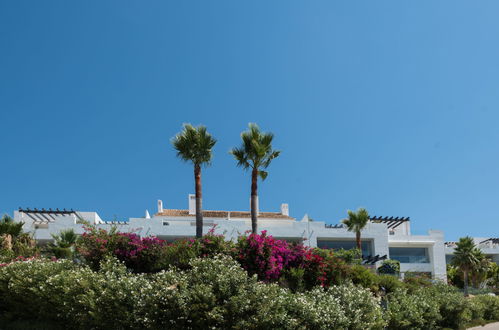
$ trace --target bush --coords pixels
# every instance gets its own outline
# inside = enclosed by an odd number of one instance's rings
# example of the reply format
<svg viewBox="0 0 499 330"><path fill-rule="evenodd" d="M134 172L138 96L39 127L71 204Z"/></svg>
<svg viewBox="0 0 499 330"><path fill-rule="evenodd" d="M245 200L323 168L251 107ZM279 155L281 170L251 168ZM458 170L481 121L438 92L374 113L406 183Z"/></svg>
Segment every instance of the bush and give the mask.
<svg viewBox="0 0 499 330"><path fill-rule="evenodd" d="M348 329L383 329L386 324L383 317L379 299L375 298L369 290L352 285L342 285L329 288L326 292L330 293L337 300L344 311L349 322Z"/></svg>
<svg viewBox="0 0 499 330"><path fill-rule="evenodd" d="M157 272L169 262L164 260L168 255L168 251L165 252L166 242L155 237L141 237L134 233L120 233L114 228L108 231L90 226L86 226L85 232L77 243L77 250L93 270L97 270L101 262L110 256L115 256L120 260L124 262L127 267L135 272Z"/></svg>
<svg viewBox="0 0 499 330"><path fill-rule="evenodd" d="M86 266L77 265L67 260L54 261L38 260L11 263L0 268L0 294L3 298L0 305L0 311L5 318L30 320L75 329L119 329L142 328L147 329L170 328L174 329L195 328L207 328L262 329L267 328L310 329L382 328L383 322L378 301L367 290L353 286L335 286L328 289L316 288L307 292L295 294L274 284L258 282L256 276L249 277L236 261L227 256L215 256L211 258L198 258L191 260L189 269L182 271L172 269L151 274L140 274L130 273L122 262L110 257L103 258L97 272Z"/></svg>
<svg viewBox="0 0 499 330"><path fill-rule="evenodd" d="M346 263L350 265L360 265L362 261L362 255L361 251L357 248L353 249L346 250L344 249L334 250L334 255L338 258L342 260Z"/></svg>
<svg viewBox="0 0 499 330"><path fill-rule="evenodd" d="M397 290L387 296L388 305L387 309L388 329L430 329L435 327L440 319L439 308L438 304L422 291L417 291L412 294L408 294L407 290Z"/></svg>
<svg viewBox="0 0 499 330"><path fill-rule="evenodd" d="M400 273L400 263L398 260L388 259L382 262L380 268L379 266L378 271L380 274L384 274L397 275Z"/></svg>
<svg viewBox="0 0 499 330"><path fill-rule="evenodd" d="M417 291L421 288L426 287L430 287L433 285L432 281L428 278L427 277L415 274L410 274L406 273L406 275L403 281L405 285L409 292Z"/></svg>
<svg viewBox="0 0 499 330"><path fill-rule="evenodd" d="M444 284L437 284L432 286L421 289L420 291L425 293L428 299L435 301L438 305L441 318L438 324L443 327L454 328L459 328L463 327L473 319L473 314L481 314L477 309L473 310L473 307L468 299L464 298L463 294L454 287Z"/></svg>
<svg viewBox="0 0 499 330"><path fill-rule="evenodd" d="M392 275L379 275L377 279L378 283L377 283L380 289L384 289L387 294L394 292L397 290L402 289L404 286L403 282L402 282L396 277Z"/></svg>
<svg viewBox="0 0 499 330"><path fill-rule="evenodd" d="M466 327L470 322L481 323L485 320L494 320L494 311L499 311L499 297L487 296L480 296L469 299L464 298L463 294L453 287L442 284L438 284L430 287L424 287L411 292L404 290L397 290L387 296L388 302L388 308L387 315L390 329L412 329L435 328L433 327L458 329Z"/></svg>
<svg viewBox="0 0 499 330"><path fill-rule="evenodd" d="M349 280L349 276L350 266L342 259L337 257L337 254L333 250L317 248L313 250L313 254L321 258L321 262L322 264L321 268L324 279L322 285L326 287L334 285L339 285L347 283Z"/></svg>
<svg viewBox="0 0 499 330"><path fill-rule="evenodd" d="M26 260L22 258L18 260L0 267L0 307L0 311L4 312L4 317L16 319L19 314L28 318L32 318L40 315L41 319L53 314L50 312L46 315L42 314L44 307L51 305L47 301L47 297L45 293L46 285L47 281L52 277L66 270L75 267L72 263L66 260L61 260L56 262L38 259L34 259Z"/></svg>
<svg viewBox="0 0 499 330"><path fill-rule="evenodd" d="M328 276L332 276L334 272L328 272L328 265L324 257L319 255L313 250L302 245L290 245L286 241L276 240L271 236L267 236L264 230L261 235L252 234L247 237L243 236L239 238L237 245L237 259L243 268L251 275L256 274L259 280L266 282L273 282L280 281L295 291L303 288L310 289L316 285L328 286L331 280Z"/></svg>
<svg viewBox="0 0 499 330"><path fill-rule="evenodd" d="M470 299L474 302L479 303L483 305L483 317L485 320L494 321L499 321L499 297L497 296L485 295L480 295Z"/></svg>
<svg viewBox="0 0 499 330"><path fill-rule="evenodd" d="M85 226L85 232L77 244L77 250L83 256L85 260L94 270L98 269L100 262L108 256L115 256L120 260L124 262L127 267L138 273L146 273L155 272L172 267L176 267L182 269L188 269L190 260L199 256L206 257L210 257L218 253L234 255L234 243L225 241L224 235L214 235L214 227L202 238L196 240L192 239L180 240L168 245L164 240L153 237L141 237L133 233L118 233L115 227L109 231L98 229L92 226Z"/></svg>
<svg viewBox="0 0 499 330"><path fill-rule="evenodd" d="M355 265L350 268L349 277L354 284L359 285L365 288L371 289L374 292L378 291L378 278L373 271L363 266L359 265Z"/></svg>
<svg viewBox="0 0 499 330"><path fill-rule="evenodd" d="M113 255L113 254L117 247L117 240L121 238L117 233L117 228L113 227L109 232L103 229L99 229L93 226L84 226L85 231L77 242L76 248L86 262L92 269L97 270L99 267L102 260L107 256Z"/></svg>

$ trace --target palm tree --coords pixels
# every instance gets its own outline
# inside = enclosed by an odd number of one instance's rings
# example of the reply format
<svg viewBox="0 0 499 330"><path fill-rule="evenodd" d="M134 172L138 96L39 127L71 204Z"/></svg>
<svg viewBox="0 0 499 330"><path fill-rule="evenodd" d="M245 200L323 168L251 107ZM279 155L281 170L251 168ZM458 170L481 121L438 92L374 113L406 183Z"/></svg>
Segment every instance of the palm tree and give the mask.
<svg viewBox="0 0 499 330"><path fill-rule="evenodd" d="M456 266L461 270L463 274L464 286L464 292L465 296L468 296L468 276L471 271L479 265L481 256L481 251L476 247L474 242L471 237L467 236L467 237L460 238L458 242L454 251L454 256L452 260L452 264Z"/></svg>
<svg viewBox="0 0 499 330"><path fill-rule="evenodd" d="M356 241L357 247L362 253L361 236L361 232L367 224L369 220L369 214L365 208L360 208L355 212L348 209L348 218L342 221L347 227L348 231L355 232L356 236Z"/></svg>
<svg viewBox="0 0 499 330"><path fill-rule="evenodd" d="M262 180L265 180L269 173L261 169L265 169L271 164L272 160L279 156L280 152L272 149L272 142L274 135L271 133L263 133L256 124L250 122L248 130L241 133L242 144L239 148L235 147L230 152L237 161L237 165L245 169L251 169L251 211L252 233L257 234L257 211L258 195L257 190L259 176Z"/></svg>
<svg viewBox="0 0 499 330"><path fill-rule="evenodd" d="M210 165L212 157L212 149L217 141L207 131L205 126L194 127L189 124L184 124L183 130L172 139L172 143L177 153L177 157L187 162L191 162L194 166L195 191L196 205L196 237L198 238L202 237L203 225L202 202L201 169L202 165Z"/></svg>
<svg viewBox="0 0 499 330"><path fill-rule="evenodd" d="M71 258L74 254L74 247L76 243L78 237L76 233L75 233L73 229L68 229L66 230L62 230L58 235L52 234L54 241L53 243L49 244L49 247L52 252L58 258Z"/></svg>
<svg viewBox="0 0 499 330"><path fill-rule="evenodd" d="M60 231L58 235L52 234L54 241L53 245L54 245L61 248L71 248L76 242L78 237L76 233L75 233L73 229L66 229L68 230L64 230Z"/></svg>
<svg viewBox="0 0 499 330"><path fill-rule="evenodd" d="M9 235L13 238L15 238L21 234L22 232L23 227L24 223L22 222L14 222L14 220L9 216L5 214L0 220L0 236L5 235Z"/></svg>

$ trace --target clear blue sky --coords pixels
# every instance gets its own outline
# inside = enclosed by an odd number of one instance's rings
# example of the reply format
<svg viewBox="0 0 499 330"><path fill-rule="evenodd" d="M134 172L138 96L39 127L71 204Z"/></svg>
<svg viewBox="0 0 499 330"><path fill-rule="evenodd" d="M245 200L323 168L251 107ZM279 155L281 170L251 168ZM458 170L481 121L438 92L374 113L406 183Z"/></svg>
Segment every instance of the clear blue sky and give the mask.
<svg viewBox="0 0 499 330"><path fill-rule="evenodd" d="M0 1L0 212L11 212L19 207L70 208L85 211L97 211L105 219L143 216L144 210L155 211L157 199L163 199L166 208L187 208L187 194L194 192L192 167L178 160L168 141L187 122L206 125L218 141L212 166L203 171L204 208L240 210L249 209L250 176L238 167L227 151L240 143L239 133L252 121L275 134L275 147L283 153L270 167L268 180L260 184L260 209L275 212L283 201L289 203L291 214L300 219L307 212L312 218L335 224L346 215L346 210L365 206L372 215L411 216L414 233L424 233L428 228L445 230L447 240L466 235L499 237L499 2L493 1L161 1L7 1Z"/></svg>

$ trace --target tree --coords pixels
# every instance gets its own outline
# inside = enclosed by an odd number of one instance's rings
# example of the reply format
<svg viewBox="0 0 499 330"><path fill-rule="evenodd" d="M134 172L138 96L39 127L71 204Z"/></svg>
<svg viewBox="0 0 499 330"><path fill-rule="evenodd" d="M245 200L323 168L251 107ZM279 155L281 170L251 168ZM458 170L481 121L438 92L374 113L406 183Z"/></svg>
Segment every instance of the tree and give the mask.
<svg viewBox="0 0 499 330"><path fill-rule="evenodd" d="M241 133L242 144L239 148L235 147L230 152L237 161L237 165L246 170L251 169L251 211L252 233L257 234L257 211L258 195L257 191L258 185L258 176L264 181L267 177L269 172L262 170L267 168L271 163L273 159L277 158L280 154L280 151L274 150L272 148L272 142L274 135L271 133L263 133L256 124L250 122L248 130Z"/></svg>
<svg viewBox="0 0 499 330"><path fill-rule="evenodd" d="M487 284L488 277L489 271L492 267L492 263L480 250L478 256L477 254L478 262L473 268L471 272L471 282L473 286L478 289L482 287Z"/></svg>
<svg viewBox="0 0 499 330"><path fill-rule="evenodd" d="M468 281L469 273L479 265L482 253L476 246L472 238L468 236L460 238L458 242L454 251L454 256L452 260L452 264L460 269L463 274L464 288L464 292L465 296L468 296Z"/></svg>
<svg viewBox="0 0 499 330"><path fill-rule="evenodd" d="M360 208L355 212L348 209L348 218L342 221L347 227L348 231L355 232L356 236L356 240L357 248L362 252L361 237L361 231L367 224L369 220L369 215L366 209Z"/></svg>
<svg viewBox="0 0 499 330"><path fill-rule="evenodd" d="M177 157L186 162L190 162L194 165L194 169L196 208L196 237L198 238L202 237L203 225L202 200L201 169L203 165L210 165L212 157L212 150L217 141L207 131L205 126L194 127L189 124L184 124L183 130L172 139L172 143L177 153Z"/></svg>
<svg viewBox="0 0 499 330"><path fill-rule="evenodd" d="M62 230L58 235L52 234L54 242L49 245L49 247L52 252L58 258L70 258L74 253L74 246L76 242L78 237L76 233L75 233L73 229L68 229L66 230Z"/></svg>
<svg viewBox="0 0 499 330"><path fill-rule="evenodd" d="M24 223L22 222L14 222L14 221L11 217L7 215L3 215L3 216L0 220L0 236L5 235L9 235L13 238L15 238L21 234Z"/></svg>

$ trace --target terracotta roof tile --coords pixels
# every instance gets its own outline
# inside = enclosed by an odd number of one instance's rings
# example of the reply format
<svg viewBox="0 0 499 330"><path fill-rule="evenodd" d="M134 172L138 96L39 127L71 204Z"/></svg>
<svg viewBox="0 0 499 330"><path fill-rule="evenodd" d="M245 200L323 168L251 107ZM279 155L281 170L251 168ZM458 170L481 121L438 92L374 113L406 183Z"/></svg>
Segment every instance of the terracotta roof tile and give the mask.
<svg viewBox="0 0 499 330"><path fill-rule="evenodd" d="M203 210L203 217L208 218L230 218L246 218L250 218L251 216L249 211L221 211L207 210ZM193 217L196 215L189 214L188 210L170 209L164 209L162 213L157 213L156 216L170 216L189 217L189 216ZM283 220L295 220L294 218L275 212L260 212L258 216L260 218L285 219Z"/></svg>

